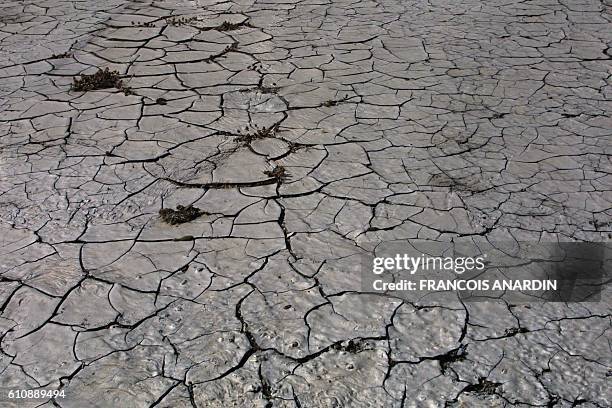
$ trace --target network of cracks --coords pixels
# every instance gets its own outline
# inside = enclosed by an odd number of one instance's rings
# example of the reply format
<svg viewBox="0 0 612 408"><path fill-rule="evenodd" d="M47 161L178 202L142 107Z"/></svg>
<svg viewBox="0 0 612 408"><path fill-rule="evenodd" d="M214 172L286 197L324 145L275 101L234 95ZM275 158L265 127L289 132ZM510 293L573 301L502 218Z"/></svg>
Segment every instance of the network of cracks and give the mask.
<svg viewBox="0 0 612 408"><path fill-rule="evenodd" d="M404 240L610 241L612 237L611 78L612 5L608 1L552 0L451 0L131 1L5 0L0 5L0 381L1 389L63 389L66 396L45 400L1 400L3 406L78 407L476 407L480 406L605 407L612 405L609 290L598 303L414 302L364 293L359 282L360 258L385 241Z"/></svg>

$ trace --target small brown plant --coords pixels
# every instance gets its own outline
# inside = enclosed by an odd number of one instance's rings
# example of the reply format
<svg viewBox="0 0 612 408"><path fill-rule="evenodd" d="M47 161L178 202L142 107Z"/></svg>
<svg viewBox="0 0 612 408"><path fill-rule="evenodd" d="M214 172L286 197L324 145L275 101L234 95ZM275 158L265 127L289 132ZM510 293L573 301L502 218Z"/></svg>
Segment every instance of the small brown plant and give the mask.
<svg viewBox="0 0 612 408"><path fill-rule="evenodd" d="M259 127L256 123L253 127L247 126L245 129L246 134L242 134L237 138L237 142L246 145L250 143L254 140L266 138L272 138L276 132L279 124L275 124L268 127ZM236 132L240 135L241 131L239 128Z"/></svg>
<svg viewBox="0 0 612 408"><path fill-rule="evenodd" d="M326 101L322 103L322 106L326 107L330 107L338 105L340 103L344 102L349 99L348 95L345 95L343 98L339 99L331 99Z"/></svg>
<svg viewBox="0 0 612 408"><path fill-rule="evenodd" d="M279 181L283 181L287 180L290 176L290 175L283 166L277 166L272 170L268 171L264 171L264 174Z"/></svg>
<svg viewBox="0 0 612 408"><path fill-rule="evenodd" d="M292 142L291 144L290 142L289 151L290 153L294 153L302 149L310 149L311 146L303 144Z"/></svg>
<svg viewBox="0 0 612 408"><path fill-rule="evenodd" d="M220 52L216 54L212 55L204 60L205 62L210 63L215 61L216 59L221 57L230 52L237 51L238 47L238 42L233 42L233 43L227 46Z"/></svg>
<svg viewBox="0 0 612 408"><path fill-rule="evenodd" d="M115 88L121 91L126 95L134 94L131 88L124 85L121 79L118 71L110 71L108 67L103 70L99 69L95 74L83 74L80 79L75 78L72 87L72 91L87 91L103 89Z"/></svg>
<svg viewBox="0 0 612 408"><path fill-rule="evenodd" d="M483 377L480 377L477 384L471 384L467 386L464 390L464 392L469 392L481 394L486 395L492 395L496 393L498 389L502 384L500 383L492 382Z"/></svg>
<svg viewBox="0 0 612 408"><path fill-rule="evenodd" d="M337 344L333 345L332 348L336 350L347 352L352 354L356 354L368 349L367 348L367 344L362 340L358 339L353 339L355 340L351 340Z"/></svg>
<svg viewBox="0 0 612 408"><path fill-rule="evenodd" d="M172 225L176 225L192 221L197 218L207 213L194 206L190 205L186 207L184 206L178 205L175 210L167 208L161 209L159 213L161 219L168 224Z"/></svg>
<svg viewBox="0 0 612 408"><path fill-rule="evenodd" d="M168 19L168 23L173 26L179 26L187 24L197 19L197 16L193 16L191 17L173 17Z"/></svg>
<svg viewBox="0 0 612 408"><path fill-rule="evenodd" d="M262 85L258 87L258 90L263 94L277 94L280 88L280 87L273 86L269 87Z"/></svg>
<svg viewBox="0 0 612 408"><path fill-rule="evenodd" d="M244 27L253 27L247 22L233 23L226 21L225 21L217 27L211 28L218 31L231 31Z"/></svg>
<svg viewBox="0 0 612 408"><path fill-rule="evenodd" d="M133 26L142 27L155 27L155 22L152 21L148 22L139 22L131 21L131 25Z"/></svg>
<svg viewBox="0 0 612 408"><path fill-rule="evenodd" d="M64 53L57 54L53 54L49 59L60 59L69 58L73 55L72 54L68 52L64 52Z"/></svg>

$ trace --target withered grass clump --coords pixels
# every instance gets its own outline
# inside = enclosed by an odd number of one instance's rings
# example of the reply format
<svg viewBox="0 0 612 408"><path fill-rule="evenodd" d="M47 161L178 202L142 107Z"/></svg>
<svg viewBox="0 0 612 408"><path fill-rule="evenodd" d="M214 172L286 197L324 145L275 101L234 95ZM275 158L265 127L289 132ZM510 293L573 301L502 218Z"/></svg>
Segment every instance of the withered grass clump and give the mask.
<svg viewBox="0 0 612 408"><path fill-rule="evenodd" d="M209 63L214 62L216 59L221 57L230 52L232 52L237 51L238 47L238 42L233 42L233 43L227 46L220 52L209 57L204 59L203 61Z"/></svg>
<svg viewBox="0 0 612 408"><path fill-rule="evenodd" d="M498 389L502 384L500 383L492 382L483 377L480 377L477 384L471 384L467 386L464 390L464 392L470 392L487 395L492 395L496 393Z"/></svg>
<svg viewBox="0 0 612 408"><path fill-rule="evenodd" d="M273 138L278 128L278 124L271 125L270 127L260 127L256 124L252 127L246 126L245 130L247 133L240 136L236 140L238 143L249 144L254 140L266 138ZM241 133L240 128L236 133Z"/></svg>
<svg viewBox="0 0 612 408"><path fill-rule="evenodd" d="M294 153L300 150L305 149L309 149L312 147L309 145L307 145L299 143L291 142L289 145L289 153Z"/></svg>
<svg viewBox="0 0 612 408"><path fill-rule="evenodd" d="M278 166L273 169L274 170L268 171L264 171L264 174L279 181L284 181L290 177L290 175L287 171L283 166Z"/></svg>
<svg viewBox="0 0 612 408"><path fill-rule="evenodd" d="M338 105L340 103L345 102L349 99L348 95L345 95L343 98L335 100L336 99L331 99L326 101L322 103L322 106L326 107L330 107Z"/></svg>
<svg viewBox="0 0 612 408"><path fill-rule="evenodd" d="M338 344L333 345L332 348L336 350L347 352L352 354L356 354L367 349L367 345L362 341L358 339L354 339L356 340L351 340Z"/></svg>
<svg viewBox="0 0 612 408"><path fill-rule="evenodd" d="M99 69L95 74L83 74L79 80L75 78L72 86L72 90L77 91L82 91L82 92L94 90L114 88L118 89L126 95L134 94L130 87L128 87L123 84L118 71L110 71L108 67L103 70Z"/></svg>
<svg viewBox="0 0 612 408"><path fill-rule="evenodd" d="M233 42L233 43L229 45L225 48L223 52L225 53L237 51L238 49L238 42Z"/></svg>
<svg viewBox="0 0 612 408"><path fill-rule="evenodd" d="M170 25L175 26L180 26L185 25L190 23L198 18L198 16L193 16L189 17L172 17L167 20Z"/></svg>
<svg viewBox="0 0 612 408"><path fill-rule="evenodd" d="M218 31L231 31L236 30L243 27L252 27L249 22L232 23L228 21L224 21L223 23L216 27L211 28Z"/></svg>
<svg viewBox="0 0 612 408"><path fill-rule="evenodd" d="M139 22L131 21L131 25L133 26L142 27L155 27L155 22L151 21L152 22Z"/></svg>
<svg viewBox="0 0 612 408"><path fill-rule="evenodd" d="M277 94L280 89L280 87L273 86L269 87L263 85L259 85L257 89L263 94Z"/></svg>
<svg viewBox="0 0 612 408"><path fill-rule="evenodd" d="M447 369L455 362L465 361L467 354L468 354L466 350L467 346L464 345L445 354L437 358L439 362L443 375Z"/></svg>
<svg viewBox="0 0 612 408"><path fill-rule="evenodd" d="M252 25L247 21L237 23L233 23L229 21L225 21L217 26L203 27L196 27L202 31L207 31L216 30L221 32L228 31L233 31L245 27L252 27ZM190 17L172 17L167 19L168 23L173 26L177 26L188 25L195 21L199 22L202 21L202 16L192 16Z"/></svg>
<svg viewBox="0 0 612 408"><path fill-rule="evenodd" d="M238 92L245 93L256 91L260 92L262 94L278 94L278 93L281 88L282 87L276 86L273 83L272 86L268 86L260 84L261 85L256 85L255 87L242 89ZM256 69L252 69L248 67L249 70L255 70L260 74L263 72L257 71Z"/></svg>
<svg viewBox="0 0 612 408"><path fill-rule="evenodd" d="M69 58L72 56L70 52L63 52L65 53L54 54L50 57L48 58L51 59L60 59Z"/></svg>
<svg viewBox="0 0 612 408"><path fill-rule="evenodd" d="M167 208L161 209L159 212L160 218L166 223L172 225L176 225L192 221L197 218L207 213L198 208L191 205L186 207L184 206L178 205L175 210Z"/></svg>
<svg viewBox="0 0 612 408"><path fill-rule="evenodd" d="M255 125L255 133L258 138L260 138L273 137L278 128L278 124L275 124L268 127L262 126L264 127L260 127L257 125Z"/></svg>

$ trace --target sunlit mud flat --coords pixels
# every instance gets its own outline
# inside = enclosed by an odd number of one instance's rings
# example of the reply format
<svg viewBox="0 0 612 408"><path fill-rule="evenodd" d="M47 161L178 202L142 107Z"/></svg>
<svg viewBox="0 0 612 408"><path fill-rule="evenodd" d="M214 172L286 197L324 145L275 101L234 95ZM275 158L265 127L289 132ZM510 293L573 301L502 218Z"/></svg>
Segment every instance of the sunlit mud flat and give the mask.
<svg viewBox="0 0 612 408"><path fill-rule="evenodd" d="M246 1L242 2L7 0L0 5L0 369L1 407L484 407L495 406L610 407L610 292L597 303L542 304L409 302L360 292L360 258L383 241L418 239L437 241L484 239L528 241L611 241L611 8L607 1ZM9 390L63 390L64 397L9 399Z"/></svg>

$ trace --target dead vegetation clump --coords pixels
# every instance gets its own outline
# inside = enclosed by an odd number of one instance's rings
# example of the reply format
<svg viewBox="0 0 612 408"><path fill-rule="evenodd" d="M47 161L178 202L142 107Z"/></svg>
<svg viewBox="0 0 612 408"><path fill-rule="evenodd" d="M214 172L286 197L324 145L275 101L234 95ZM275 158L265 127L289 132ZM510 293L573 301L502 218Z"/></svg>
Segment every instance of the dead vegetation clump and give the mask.
<svg viewBox="0 0 612 408"><path fill-rule="evenodd" d="M238 50L238 42L233 42L233 43L227 46L220 52L209 57L204 59L203 61L209 63L214 62L216 59L221 57L230 52L233 52Z"/></svg>
<svg viewBox="0 0 612 408"><path fill-rule="evenodd" d="M300 150L305 149L309 149L313 146L304 144L294 142L290 142L292 143L289 143L289 153L294 153Z"/></svg>
<svg viewBox="0 0 612 408"><path fill-rule="evenodd" d="M237 23L233 23L229 21L223 21L222 23L216 26L204 27L195 27L202 31L210 31L215 30L220 32L231 31L246 27L253 27L248 21L244 21ZM178 26L187 25L195 21L201 21L199 16L193 16L189 17L174 17L167 19L168 23L173 26Z"/></svg>
<svg viewBox="0 0 612 408"><path fill-rule="evenodd" d="M262 94L272 94L276 95L281 88L282 87L272 86L259 85L252 88L243 89L238 92L245 93L247 93L255 91L259 92Z"/></svg>
<svg viewBox="0 0 612 408"><path fill-rule="evenodd" d="M273 138L278 128L278 124L275 124L268 127L259 127L256 123L253 127L247 126L245 128L245 134L241 134L241 130L239 128L236 132L241 135L237 138L237 142L246 145L257 139L269 138Z"/></svg>
<svg viewBox="0 0 612 408"><path fill-rule="evenodd" d="M191 205L187 206L178 205L175 210L167 208L160 209L159 214L161 219L166 223L172 225L176 225L192 221L197 218L207 213L198 208Z"/></svg>
<svg viewBox="0 0 612 408"><path fill-rule="evenodd" d="M266 175L277 180L279 182L287 180L290 176L290 175L287 171L283 166L278 166L273 169L274 170L264 171Z"/></svg>
<svg viewBox="0 0 612 408"><path fill-rule="evenodd" d="M366 343L359 339L352 339L332 346L333 349L353 354L356 354L368 349Z"/></svg>
<svg viewBox="0 0 612 408"><path fill-rule="evenodd" d="M170 18L167 20L169 25L175 26L179 26L183 25L188 24L198 18L198 16L192 16L190 17L174 17Z"/></svg>
<svg viewBox="0 0 612 408"><path fill-rule="evenodd" d="M146 22L139 22L131 21L131 25L133 26L142 27L155 27L155 23L154 21Z"/></svg>
<svg viewBox="0 0 612 408"><path fill-rule="evenodd" d="M125 86L118 71L110 71L108 67L103 70L99 69L95 74L82 74L80 79L75 78L72 87L72 91L80 91L84 92L94 90L115 88L121 91L126 95L132 95L134 93L130 87Z"/></svg>
<svg viewBox="0 0 612 408"><path fill-rule="evenodd" d="M470 384L462 391L467 392L476 393L486 395L494 395L502 384L500 383L492 382L483 377L480 377L477 384Z"/></svg>
<svg viewBox="0 0 612 408"><path fill-rule="evenodd" d="M223 51L223 54L230 52L237 51L238 49L238 42L233 42L232 44L227 46Z"/></svg>
<svg viewBox="0 0 612 408"><path fill-rule="evenodd" d="M252 27L250 23L248 21L244 21L239 23L232 23L228 21L224 21L223 23L216 27L213 27L209 29L220 31L231 31L239 29L245 27Z"/></svg>
<svg viewBox="0 0 612 408"><path fill-rule="evenodd" d="M51 59L60 59L69 58L73 55L69 52L63 52L65 53L54 54L50 57L48 58Z"/></svg>
<svg viewBox="0 0 612 408"><path fill-rule="evenodd" d="M259 71L261 68L261 62L257 61L248 66L247 69L251 71L255 71L259 72Z"/></svg>
<svg viewBox="0 0 612 408"><path fill-rule="evenodd" d="M518 328L516 327L512 327L514 328L506 329L505 332L505 336L510 337L514 336L520 333L528 333L529 331L527 328L523 327Z"/></svg>
<svg viewBox="0 0 612 408"><path fill-rule="evenodd" d="M259 127L256 123L255 126L255 135L259 138L274 137L274 135L278 128L278 124L275 124L268 127L262 126L264 127Z"/></svg>
<svg viewBox="0 0 612 408"><path fill-rule="evenodd" d="M276 85L276 83L272 83L272 85L268 86L261 84L256 85L255 87L243 89L238 92L245 93L256 91L262 94L272 94L276 95L282 87ZM261 74L264 74L257 68L252 68L250 65L247 69L256 71Z"/></svg>
<svg viewBox="0 0 612 408"><path fill-rule="evenodd" d="M267 86L261 85L256 88L263 94L277 94L280 89L280 87L274 86L269 87Z"/></svg>
<svg viewBox="0 0 612 408"><path fill-rule="evenodd" d="M343 98L339 99L331 99L326 101L322 103L322 106L327 107L332 107L337 105L340 103L347 101L349 97L350 96L346 95Z"/></svg>
<svg viewBox="0 0 612 408"><path fill-rule="evenodd" d="M465 361L467 354L468 354L466 350L467 346L463 345L437 358L441 367L442 373L445 373L452 363L456 362Z"/></svg>

